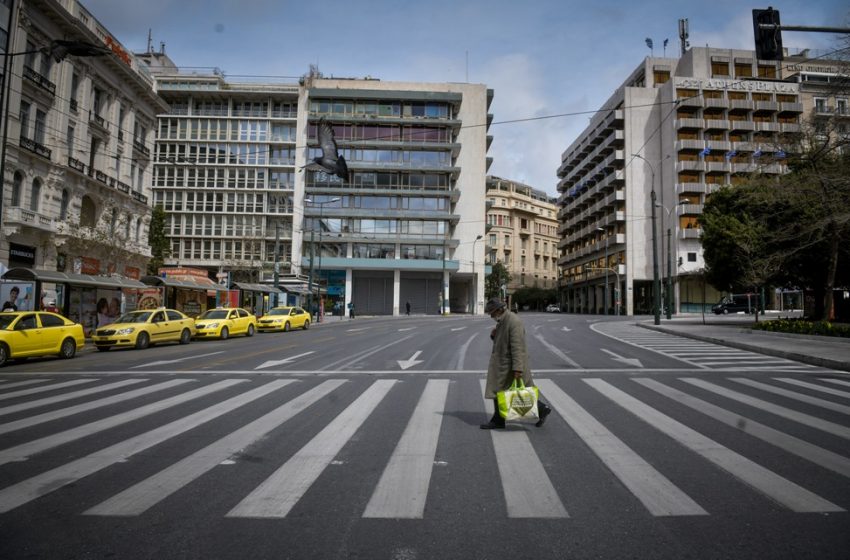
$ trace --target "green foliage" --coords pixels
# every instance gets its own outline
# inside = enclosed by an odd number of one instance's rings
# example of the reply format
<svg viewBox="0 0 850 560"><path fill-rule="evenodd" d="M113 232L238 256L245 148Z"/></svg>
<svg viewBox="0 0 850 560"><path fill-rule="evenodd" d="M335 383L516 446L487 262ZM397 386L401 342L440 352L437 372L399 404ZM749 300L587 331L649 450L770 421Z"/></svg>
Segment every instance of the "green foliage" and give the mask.
<svg viewBox="0 0 850 560"><path fill-rule="evenodd" d="M157 274L159 268L163 266L165 258L170 255L170 246L169 241L166 235L166 214L162 206L157 206L153 208L149 231L148 240L151 251L152 257L147 266L147 273L153 275Z"/></svg>
<svg viewBox="0 0 850 560"><path fill-rule="evenodd" d="M830 336L850 338L850 325L838 325L825 321L811 321L800 319L776 319L778 320L766 321L753 326L752 329L774 332L813 335Z"/></svg>
<svg viewBox="0 0 850 560"><path fill-rule="evenodd" d="M546 305L558 302L558 293L556 288L546 289L535 287L525 287L517 290L512 294L512 304L516 304L521 308L528 306L529 309L539 311L545 309Z"/></svg>
<svg viewBox="0 0 850 560"><path fill-rule="evenodd" d="M510 282L512 277L503 263L499 262L492 265L490 274L485 277L485 297L488 299L496 297L502 298L502 293L501 286L506 285Z"/></svg>

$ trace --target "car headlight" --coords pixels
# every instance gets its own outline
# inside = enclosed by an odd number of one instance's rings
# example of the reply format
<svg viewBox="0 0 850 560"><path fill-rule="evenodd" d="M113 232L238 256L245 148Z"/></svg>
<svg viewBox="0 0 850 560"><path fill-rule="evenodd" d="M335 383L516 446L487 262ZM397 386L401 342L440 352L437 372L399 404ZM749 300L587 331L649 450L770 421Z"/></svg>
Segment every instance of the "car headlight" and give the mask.
<svg viewBox="0 0 850 560"><path fill-rule="evenodd" d="M204 327L209 328L217 328L219 325L219 323L215 322L217 323L209 323L205 325L204 326Z"/></svg>
<svg viewBox="0 0 850 560"><path fill-rule="evenodd" d="M118 335L124 335L131 334L136 329L132 327L128 327L130 328L119 329L114 332Z"/></svg>

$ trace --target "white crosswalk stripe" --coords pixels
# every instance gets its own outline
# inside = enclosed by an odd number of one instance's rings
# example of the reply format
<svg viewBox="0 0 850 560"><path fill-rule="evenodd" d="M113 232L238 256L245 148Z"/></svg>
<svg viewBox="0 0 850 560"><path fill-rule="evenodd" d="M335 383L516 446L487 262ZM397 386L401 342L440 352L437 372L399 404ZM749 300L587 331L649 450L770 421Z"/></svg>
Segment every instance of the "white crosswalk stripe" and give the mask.
<svg viewBox="0 0 850 560"><path fill-rule="evenodd" d="M594 331L624 343L646 349L687 363L696 367L715 370L732 369L740 371L813 371L821 368L778 357L774 357L706 342L698 342L672 334L650 331L632 323L624 322L604 322L591 326Z"/></svg>
<svg viewBox="0 0 850 560"><path fill-rule="evenodd" d="M92 382L95 380L93 379L78 379L46 386L17 391L0 395L0 400L5 400L22 397L34 394L46 392ZM8 389L11 385L3 387Z"/></svg>
<svg viewBox="0 0 850 560"><path fill-rule="evenodd" d="M696 461L729 481L728 502L737 503L741 484L794 512L844 512L849 506L844 495L830 496L814 483L823 476L850 478L850 454L827 435L815 442L787 432L788 420L850 440L850 422L837 423L850 408L837 401L850 398L850 384L827 378L764 376L754 377L638 377L537 379L537 383L554 412L543 429L525 426L486 432L461 422L445 423L445 415L468 414L463 407L472 406L483 422L492 400L479 398L457 402L474 387L483 391L484 380L430 378L422 382L383 378L368 384L354 379L294 378L219 379L181 378L121 391L151 380L136 377L118 383L86 378L93 385L79 390L72 384L53 383L56 395L29 394L0 411L0 415L20 415L0 428L0 481L0 514L35 501L58 499L49 495L68 485L82 486L96 498L77 514L106 517L142 516L184 498L181 490L226 472L230 492L219 515L234 518L287 518L298 503L320 498L310 488L347 476L349 461L374 461L382 475L353 492L351 506L362 518L426 520L432 500L436 509L451 492L444 474L434 479L434 467L441 437L456 438L457 425L473 428L479 444L491 449L496 462L490 476L502 499L505 517L565 519L587 509L587 504L570 504L581 495L565 484L574 462L553 462L553 450L545 447L568 437L584 443L569 450L600 463L601 492L628 492L653 517L711 517L716 499L670 465ZM246 411L249 405L266 409L185 453L172 449L155 470L121 485L122 477L135 477L131 457L197 430L226 414ZM383 456L346 458L345 464L337 461L344 446L382 436L364 428L367 419L403 393L417 403L411 412L401 412L405 430ZM279 457L262 479L240 485L243 453L263 455L263 449L277 449L290 435L280 426L297 421L318 422L315 431L300 448ZM726 444L729 438L752 438L812 470L774 472L764 453L748 458L749 448ZM646 436L676 442L675 460L647 456ZM60 453L38 454L94 434L101 449L75 454L71 446ZM155 427L128 437L111 428L145 420ZM623 431L619 424L607 425L613 408L621 412L620 418L640 418L634 430ZM167 389L184 391L138 407L131 400ZM316 410L341 398L336 416L322 417ZM94 475L116 477L102 490ZM453 462L453 447L441 450L439 459ZM24 471L9 462L30 458ZM85 401L63 409L61 404L73 398ZM20 429L41 426L30 438ZM269 399L285 392L291 397L275 402ZM202 384L185 392L185 383ZM760 412L757 422L746 411ZM457 467L476 470L478 463ZM100 392L122 391L103 398ZM610 405L600 410L600 399Z"/></svg>

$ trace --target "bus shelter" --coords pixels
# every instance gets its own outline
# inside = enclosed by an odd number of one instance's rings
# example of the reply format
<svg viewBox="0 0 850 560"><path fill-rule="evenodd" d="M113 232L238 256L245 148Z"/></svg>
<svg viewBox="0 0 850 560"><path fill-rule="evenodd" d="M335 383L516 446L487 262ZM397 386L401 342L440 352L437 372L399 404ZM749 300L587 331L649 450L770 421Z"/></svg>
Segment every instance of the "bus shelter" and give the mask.
<svg viewBox="0 0 850 560"><path fill-rule="evenodd" d="M98 276L28 268L12 268L2 275L3 281L0 285L0 298L5 306L21 310L44 310L57 312L71 320L82 325L87 337L95 329L115 321L121 313L135 309L138 304L138 290L145 288L145 284L137 280L116 276Z"/></svg>
<svg viewBox="0 0 850 560"><path fill-rule="evenodd" d="M246 309L257 316L261 316L267 313L269 309L275 305L275 302L281 300L281 296L284 292L277 288L264 284L240 282L235 282L230 285L231 292L235 291L238 292L237 297L238 307L242 307Z"/></svg>
<svg viewBox="0 0 850 560"><path fill-rule="evenodd" d="M196 278L179 278L156 276L144 276L141 280L145 288L140 292L138 308L143 309L154 309L158 307L166 307L178 310L191 317L196 317L215 304L216 294L221 291L227 291L227 288L216 283L212 279Z"/></svg>

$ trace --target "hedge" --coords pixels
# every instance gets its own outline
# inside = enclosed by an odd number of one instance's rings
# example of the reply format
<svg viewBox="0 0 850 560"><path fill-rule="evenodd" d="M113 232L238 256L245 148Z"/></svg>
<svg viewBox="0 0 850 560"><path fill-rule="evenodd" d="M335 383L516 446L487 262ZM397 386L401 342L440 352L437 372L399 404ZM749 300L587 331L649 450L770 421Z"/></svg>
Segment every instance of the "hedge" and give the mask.
<svg viewBox="0 0 850 560"><path fill-rule="evenodd" d="M802 319L775 319L777 320L764 321L752 326L753 329L767 331L799 334L844 337L850 338L850 325L838 324L838 325L825 321L821 321L815 322Z"/></svg>

